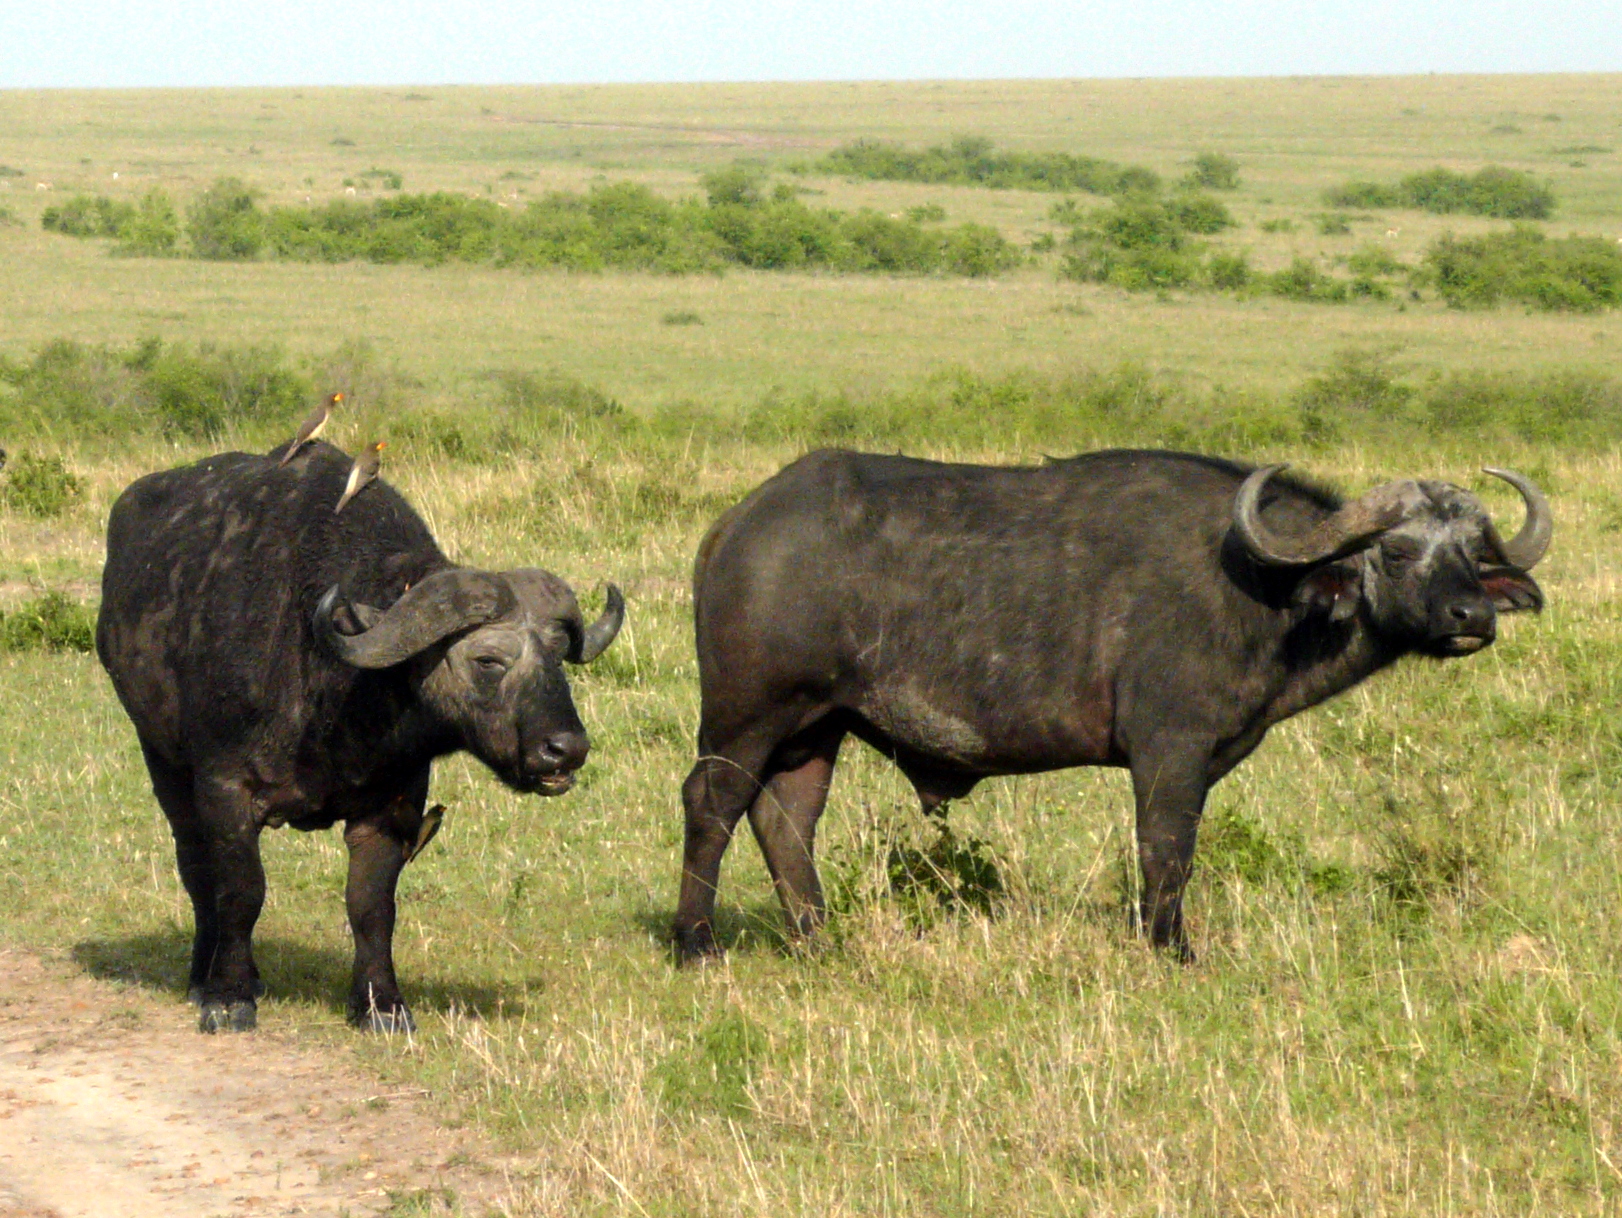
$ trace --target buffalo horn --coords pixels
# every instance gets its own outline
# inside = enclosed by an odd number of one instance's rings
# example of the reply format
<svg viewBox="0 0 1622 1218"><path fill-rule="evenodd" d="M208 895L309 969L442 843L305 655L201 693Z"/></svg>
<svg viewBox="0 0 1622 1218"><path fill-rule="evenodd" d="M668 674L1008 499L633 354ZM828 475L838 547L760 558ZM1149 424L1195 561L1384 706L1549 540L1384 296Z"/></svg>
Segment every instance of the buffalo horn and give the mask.
<svg viewBox="0 0 1622 1218"><path fill-rule="evenodd" d="M616 585L608 584L606 588L606 603L604 611L598 619L582 631L578 644L567 657L571 662L579 664L588 663L598 657L613 641L623 624L625 607L623 597Z"/></svg>
<svg viewBox="0 0 1622 1218"><path fill-rule="evenodd" d="M506 581L490 573L453 569L432 574L408 590L365 631L352 635L341 634L332 621L341 593L336 584L323 595L314 615L315 632L330 652L352 666L377 670L401 663L453 633L496 620L512 612L516 601ZM357 613L362 621L371 617Z"/></svg>
<svg viewBox="0 0 1622 1218"><path fill-rule="evenodd" d="M1378 535L1401 521L1405 509L1397 483L1379 487L1344 506L1300 535L1286 536L1275 533L1262 521L1259 505L1267 481L1288 466L1280 464L1258 468L1246 478L1236 496L1233 507L1233 527L1251 554L1262 562L1278 565L1304 565L1335 559L1365 548Z"/></svg>
<svg viewBox="0 0 1622 1218"><path fill-rule="evenodd" d="M1546 552L1552 537L1552 512L1546 497L1532 481L1519 473L1505 468L1484 467L1484 472L1508 482L1519 491L1526 505L1526 517L1523 526L1514 538L1505 541L1493 530L1493 540L1507 562L1524 571L1529 570L1539 562Z"/></svg>

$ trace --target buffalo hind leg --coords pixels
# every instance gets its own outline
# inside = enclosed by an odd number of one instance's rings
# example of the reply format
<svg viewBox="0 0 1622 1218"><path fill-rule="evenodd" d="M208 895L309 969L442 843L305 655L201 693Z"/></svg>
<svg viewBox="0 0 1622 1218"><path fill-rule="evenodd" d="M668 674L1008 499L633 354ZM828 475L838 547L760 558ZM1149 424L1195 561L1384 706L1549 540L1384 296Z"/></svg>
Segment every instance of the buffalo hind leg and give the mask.
<svg viewBox="0 0 1622 1218"><path fill-rule="evenodd" d="M1148 748L1135 752L1130 763L1136 803L1136 834L1143 885L1140 904L1141 927L1156 947L1171 948L1184 963L1192 963L1195 957L1186 933L1183 916L1183 892L1192 870L1197 833L1208 787L1210 751L1203 743L1184 739L1154 740Z"/></svg>
<svg viewBox="0 0 1622 1218"><path fill-rule="evenodd" d="M252 954L252 934L265 897L265 878L259 851L259 830L247 793L237 784L199 778L194 785L198 832L195 838L180 846L181 866L189 891L196 882L200 893L206 881L211 881L212 901L204 897L199 904L211 910L214 947L201 985L199 1029L204 1032L245 1031L255 1028L258 973ZM203 938L205 917L199 913L199 940Z"/></svg>
<svg viewBox="0 0 1622 1218"><path fill-rule="evenodd" d="M773 770L749 809L750 822L783 907L790 935L809 936L825 922L826 906L814 857L816 827L826 802L844 730L840 727L818 725L808 737L784 744L773 758Z"/></svg>
<svg viewBox="0 0 1622 1218"><path fill-rule="evenodd" d="M721 862L739 821L761 793L767 767L780 742L802 721L802 707L782 707L770 718L753 722L745 731L734 733L718 743L717 734L700 725L700 755L682 787L685 822L683 863L673 937L679 963L720 954L714 936L713 919Z"/></svg>
<svg viewBox="0 0 1622 1218"><path fill-rule="evenodd" d="M396 888L408 847L406 832L414 842L426 794L426 775L418 792L365 817L349 818L343 834L349 857L346 904L356 949L348 1007L348 1020L356 1026L383 1033L415 1031L414 1022L398 988L392 953L392 941L396 917Z"/></svg>

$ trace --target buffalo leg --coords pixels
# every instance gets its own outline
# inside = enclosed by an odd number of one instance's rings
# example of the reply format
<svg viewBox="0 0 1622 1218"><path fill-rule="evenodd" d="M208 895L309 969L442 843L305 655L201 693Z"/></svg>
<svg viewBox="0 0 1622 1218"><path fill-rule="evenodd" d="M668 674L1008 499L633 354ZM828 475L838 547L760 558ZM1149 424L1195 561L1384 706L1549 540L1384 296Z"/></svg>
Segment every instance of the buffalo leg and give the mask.
<svg viewBox="0 0 1622 1218"><path fill-rule="evenodd" d="M396 913L396 887L408 846L400 832L392 808L372 816L352 819L346 823L344 838L349 854L346 904L355 943L354 967L347 1014L352 1024L380 1032L414 1031L414 1023L398 989L392 954L392 942ZM420 814L422 799L414 801Z"/></svg>
<svg viewBox="0 0 1622 1218"><path fill-rule="evenodd" d="M750 824L770 872L792 934L811 935L826 919L826 906L814 859L815 829L825 806L843 731L828 728L809 745L809 754L802 747L781 760L789 763L771 775L749 809Z"/></svg>
<svg viewBox="0 0 1622 1218"><path fill-rule="evenodd" d="M265 878L259 851L259 829L247 794L238 785L201 779L193 786L200 830L195 841L180 847L182 874L195 876L200 892L206 881L212 881L212 921L214 948L201 989L200 1031L250 1031L256 1024L257 971L252 954L252 934L265 898ZM199 914L200 929L206 919Z"/></svg>
<svg viewBox="0 0 1622 1218"><path fill-rule="evenodd" d="M191 771L169 764L143 742L142 748L155 795L170 825L175 844L179 876L192 904L194 915L194 938L188 980L187 998L199 1006L218 943L218 927L215 904L215 880L208 846L198 819Z"/></svg>
<svg viewBox="0 0 1622 1218"><path fill-rule="evenodd" d="M762 776L781 736L758 727L751 740L722 750L707 748L705 742L709 737L701 730L701 755L685 781L682 789L685 818L683 865L673 935L679 963L719 954L712 923L722 858L731 840L737 824L762 791Z"/></svg>
<svg viewBox="0 0 1622 1218"><path fill-rule="evenodd" d="M1186 963L1195 959L1184 928L1182 901L1184 889L1191 872L1199 822L1207 792L1209 750L1191 741L1157 741L1155 746L1135 753L1130 762L1136 803L1136 833L1143 884L1140 909L1141 924L1156 947L1170 947Z"/></svg>

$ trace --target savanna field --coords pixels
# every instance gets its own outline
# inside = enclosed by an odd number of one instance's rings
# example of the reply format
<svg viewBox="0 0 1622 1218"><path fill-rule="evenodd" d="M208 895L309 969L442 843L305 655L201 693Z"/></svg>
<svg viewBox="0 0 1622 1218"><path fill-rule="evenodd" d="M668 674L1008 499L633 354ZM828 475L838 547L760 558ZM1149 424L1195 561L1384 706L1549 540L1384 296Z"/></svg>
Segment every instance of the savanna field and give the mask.
<svg viewBox="0 0 1622 1218"><path fill-rule="evenodd" d="M192 917L133 733L88 645L109 505L135 476L229 448L269 449L329 390L347 396L327 435L350 452L385 438L384 476L417 506L453 560L489 568L543 566L571 579L594 614L606 579L626 590L629 623L610 652L570 677L594 750L576 790L555 801L515 795L461 758L435 770L446 829L401 879L396 954L416 1037L363 1037L343 1025L350 956L339 836L267 832L260 1022L354 1057L388 1084L430 1089L442 1117L486 1130L516 1156L512 1214L778 1215L1609 1214L1622 1210L1622 774L1622 628L1622 77L1546 77L0 93L0 692L0 943L63 957L94 975L172 997L181 1024ZM815 950L790 946L757 848L743 833L727 857L719 918L726 962L677 972L667 945L698 712L689 585L692 552L713 517L794 456L828 443L966 461L1027 462L1108 445L1167 446L1290 464L1353 494L1398 476L1442 477L1476 491L1511 532L1522 507L1481 465L1513 466L1543 486L1557 514L1542 615L1505 618L1489 651L1447 663L1411 660L1282 727L1211 795L1189 895L1196 966L1155 954L1135 937L1130 784L1109 769L988 781L937 823L885 760L847 743L820 837L833 920ZM455 1199L409 1195L397 1213L446 1212Z"/></svg>

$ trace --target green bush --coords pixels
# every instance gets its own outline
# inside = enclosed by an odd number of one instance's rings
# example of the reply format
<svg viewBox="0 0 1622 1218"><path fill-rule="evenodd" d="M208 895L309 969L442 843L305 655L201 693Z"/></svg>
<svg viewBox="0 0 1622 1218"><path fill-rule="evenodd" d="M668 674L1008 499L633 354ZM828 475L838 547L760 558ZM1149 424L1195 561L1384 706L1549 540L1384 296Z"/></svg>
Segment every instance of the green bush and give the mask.
<svg viewBox="0 0 1622 1218"><path fill-rule="evenodd" d="M1225 205L1219 200L1210 195L1196 192L1182 192L1169 199L1165 205L1168 215L1174 223L1187 232L1205 235L1213 234L1234 225L1235 221Z"/></svg>
<svg viewBox="0 0 1622 1218"><path fill-rule="evenodd" d="M0 653L30 650L90 652L94 649L96 615L86 606L70 600L60 592L51 591L9 612L0 612Z"/></svg>
<svg viewBox="0 0 1622 1218"><path fill-rule="evenodd" d="M41 222L44 230L77 237L117 237L126 223L134 217L136 209L133 205L107 197L77 194L60 204L47 207L42 214Z"/></svg>
<svg viewBox="0 0 1622 1218"><path fill-rule="evenodd" d="M1247 255L1243 252L1215 252L1207 261L1205 269L1207 279L1212 287L1221 290L1237 290L1245 287L1251 282L1252 272Z"/></svg>
<svg viewBox="0 0 1622 1218"><path fill-rule="evenodd" d="M205 344L195 348L149 339L128 349L90 346L69 341L48 343L26 363L9 366L0 373L10 391L0 400L0 423L13 430L45 435L109 438L140 434L213 439L229 428L258 426L299 417L312 391L304 377L287 367L279 351L259 347L220 348Z"/></svg>
<svg viewBox="0 0 1622 1218"><path fill-rule="evenodd" d="M1622 304L1622 250L1604 238L1575 236L1551 239L1532 226L1519 225L1510 231L1463 239L1448 233L1430 245L1423 259L1428 276L1443 299L1456 308L1489 307L1508 298L1545 311L1591 312Z"/></svg>
<svg viewBox="0 0 1622 1218"><path fill-rule="evenodd" d="M7 467L6 481L0 485L0 501L10 508L39 518L52 518L62 515L73 502L83 495L83 482L68 469L60 456L38 457L23 451L12 458Z"/></svg>
<svg viewBox="0 0 1622 1218"><path fill-rule="evenodd" d="M946 144L915 151L882 141L860 140L842 146L804 168L812 172L866 179L983 186L988 188L1051 191L1077 190L1106 195L1158 190L1159 177L1145 168L1063 153L1030 153L1000 152L985 138L965 136Z"/></svg>
<svg viewBox="0 0 1622 1218"><path fill-rule="evenodd" d="M1195 156L1194 166L1187 179L1191 184L1205 189L1226 190L1236 190L1240 187L1239 163L1234 159L1219 153L1207 151Z"/></svg>
<svg viewBox="0 0 1622 1218"><path fill-rule="evenodd" d="M255 259L265 244L265 217L256 204L258 194L236 178L220 177L188 207L186 231L194 256L208 260L237 261Z"/></svg>
<svg viewBox="0 0 1622 1218"><path fill-rule="evenodd" d="M1330 213L1318 217L1318 230L1320 234L1325 236L1344 235L1350 233L1351 229L1350 223L1346 216L1338 213Z"/></svg>
<svg viewBox="0 0 1622 1218"><path fill-rule="evenodd" d="M169 256L175 253L181 230L179 217L172 200L162 191L154 190L143 196L139 204L117 233L118 243L114 248L115 253L134 256Z"/></svg>
<svg viewBox="0 0 1622 1218"><path fill-rule="evenodd" d="M1346 301L1350 294L1347 284L1324 273L1317 265L1307 258L1296 256L1288 267L1283 270L1259 277L1257 281L1267 292L1295 301L1338 303Z"/></svg>
<svg viewBox="0 0 1622 1218"><path fill-rule="evenodd" d="M1332 206L1340 208L1413 208L1441 214L1462 213L1509 219L1545 219L1552 213L1556 201L1550 188L1525 172L1489 165L1470 176L1439 167L1407 176L1395 185L1353 180L1326 192L1325 199Z"/></svg>

